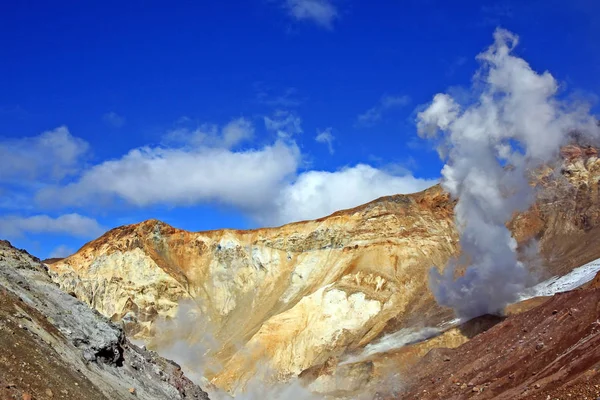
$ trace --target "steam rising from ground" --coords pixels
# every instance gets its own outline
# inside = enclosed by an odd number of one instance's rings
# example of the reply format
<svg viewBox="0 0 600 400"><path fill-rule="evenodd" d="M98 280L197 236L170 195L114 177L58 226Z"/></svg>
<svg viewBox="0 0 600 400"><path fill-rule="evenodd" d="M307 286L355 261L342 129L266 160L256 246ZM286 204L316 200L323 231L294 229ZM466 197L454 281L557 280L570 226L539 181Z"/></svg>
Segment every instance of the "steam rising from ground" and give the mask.
<svg viewBox="0 0 600 400"><path fill-rule="evenodd" d="M514 212L528 210L534 199L534 193L528 182L527 172L556 158L573 130L597 139L599 134L595 119L590 116L588 107L581 104L570 104L557 98L558 84L549 72L539 73L533 70L526 61L511 54L518 42L518 36L498 28L494 34L494 44L478 56L481 66L474 78L473 89L476 101L463 107L448 94L437 94L428 108L418 114L418 129L421 136L439 141L439 155L447 161L442 171L443 178L442 185L458 202L455 209L457 227L464 258L450 263L441 275L435 268L430 271L430 285L439 303L453 308L459 316L472 317L486 313L496 313L515 300L525 287L528 275L526 268L517 258L516 242L505 225ZM455 271L458 264L469 265L463 276L455 280Z"/></svg>
<svg viewBox="0 0 600 400"><path fill-rule="evenodd" d="M301 385L299 381L295 380L286 383L276 384L264 382L258 379L252 379L246 386L243 392L235 396L235 400L262 400L266 399L273 400L317 400L322 399L322 397L312 393L307 389ZM233 398L222 393L216 396L212 395L210 397L219 400L225 400Z"/></svg>
<svg viewBox="0 0 600 400"><path fill-rule="evenodd" d="M457 326L464 322L462 319L455 319L442 325L433 327L420 327L404 328L390 334L384 336L375 342L367 344L360 353L349 357L342 361L339 365L343 365L360 362L367 360L374 355L389 352L387 351L396 350L409 345L425 341L434 337L438 336L450 328Z"/></svg>
<svg viewBox="0 0 600 400"><path fill-rule="evenodd" d="M215 337L210 321L202 311L202 305L191 301L180 301L175 318L169 319L162 318L157 321L154 335L148 346L157 351L164 357L180 364L186 375L205 390L209 392L210 398L214 400L261 400L265 399L274 400L318 400L323 398L312 393L301 384L297 379L282 383L276 383L267 370L257 371L244 388L233 396L211 385L205 376L219 372L222 367L213 355L221 348L221 344Z"/></svg>
<svg viewBox="0 0 600 400"><path fill-rule="evenodd" d="M202 315L200 305L192 301L180 301L175 318L171 319L162 318L156 321L155 334L149 344L151 348L158 350L163 357L174 361L181 365L187 376L199 385L204 386L204 375L209 369L213 371L220 367L212 358L210 353L219 348L211 329L210 320Z"/></svg>

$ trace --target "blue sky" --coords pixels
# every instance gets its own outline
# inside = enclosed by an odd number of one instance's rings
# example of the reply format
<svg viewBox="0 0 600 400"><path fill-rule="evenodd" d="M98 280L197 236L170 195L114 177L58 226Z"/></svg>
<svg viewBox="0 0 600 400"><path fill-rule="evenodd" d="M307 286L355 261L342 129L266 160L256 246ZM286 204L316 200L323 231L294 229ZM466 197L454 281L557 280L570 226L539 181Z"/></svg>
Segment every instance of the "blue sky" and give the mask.
<svg viewBox="0 0 600 400"><path fill-rule="evenodd" d="M600 89L600 2L589 0L559 1L466 1L258 0L211 2L183 1L172 2L60 1L3 2L0 13L0 236L41 257L67 254L112 227L155 217L184 229L249 228L318 217L389 194L418 191L436 182L443 164L431 144L417 137L414 117L439 92L466 98L478 63L474 57L491 44L493 31L500 25L521 37L516 53L538 71L548 70L560 82L562 95L588 99L594 104Z"/></svg>

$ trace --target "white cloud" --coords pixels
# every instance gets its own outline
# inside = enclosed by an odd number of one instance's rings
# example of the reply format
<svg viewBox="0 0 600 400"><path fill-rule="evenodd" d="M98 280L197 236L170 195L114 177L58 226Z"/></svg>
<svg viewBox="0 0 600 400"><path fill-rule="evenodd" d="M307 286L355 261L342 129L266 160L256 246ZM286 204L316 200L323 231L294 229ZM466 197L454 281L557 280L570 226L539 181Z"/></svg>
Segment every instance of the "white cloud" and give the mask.
<svg viewBox="0 0 600 400"><path fill-rule="evenodd" d="M230 149L235 147L243 142L251 139L254 135L254 128L251 121L242 117L233 120L221 128L214 124L203 124L193 130L186 127L181 127L171 131L166 134L164 139L167 144L174 144L193 147L220 147ZM185 123L189 121L182 120L181 123Z"/></svg>
<svg viewBox="0 0 600 400"><path fill-rule="evenodd" d="M120 128L124 125L126 121L125 117L122 116L114 112L109 112L105 114L104 113L103 118L104 122L108 125L115 128Z"/></svg>
<svg viewBox="0 0 600 400"><path fill-rule="evenodd" d="M295 135L303 132L301 125L302 119L295 114L289 111L279 110L274 113L272 117L264 117L264 121L266 129L277 134L281 138L289 138Z"/></svg>
<svg viewBox="0 0 600 400"><path fill-rule="evenodd" d="M260 149L237 152L222 148L199 147L195 148L177 148L145 147L132 150L121 158L104 162L89 169L76 181L64 186L49 187L38 193L38 201L45 205L59 204L66 205L84 205L100 201L117 198L140 207L156 204L185 205L213 202L236 206L243 210L250 210L260 208L276 195L281 184L296 171L300 158L299 151L295 144L278 141L273 144Z"/></svg>
<svg viewBox="0 0 600 400"><path fill-rule="evenodd" d="M418 191L432 185L434 181L414 178L407 170L378 169L363 164L333 172L319 171L298 172L302 159L301 151L291 137L302 131L300 118L288 112L278 112L272 117L265 118L265 126L279 136L274 142L259 148L239 150L228 148L249 137L253 132L252 124L243 119L234 120L221 129L212 125L196 131L185 130L169 134L171 143L178 142L177 146L147 146L133 149L120 157L88 167L75 179L67 183L44 186L36 195L37 204L49 207L104 205L121 202L140 207L156 205L177 206L203 204L225 204L236 208L262 223L277 224L324 216L342 208L354 207L384 195ZM93 220L87 221L72 215L53 220L46 216L26 218L9 217L2 219L4 235L17 235L23 232L62 231L77 235L100 231L90 226ZM330 145L334 138L329 127L317 135L316 140ZM76 229L76 221L88 222L88 226L80 231Z"/></svg>
<svg viewBox="0 0 600 400"><path fill-rule="evenodd" d="M75 253L75 250L65 245L61 245L56 248L52 250L48 257L49 258L64 258L69 256Z"/></svg>
<svg viewBox="0 0 600 400"><path fill-rule="evenodd" d="M85 238L94 238L99 236L105 232L105 229L94 219L73 213L74 214L67 214L54 218L47 215L37 215L28 217L12 216L4 216L0 217L0 237L20 237L27 233L40 234L63 234Z"/></svg>
<svg viewBox="0 0 600 400"><path fill-rule="evenodd" d="M332 29L334 20L340 17L337 10L330 0L285 0L285 6L290 16L299 21L310 21L315 23L318 25L327 29Z"/></svg>
<svg viewBox="0 0 600 400"><path fill-rule="evenodd" d="M329 127L322 131L317 131L317 135L315 138L316 142L327 144L330 154L334 154L333 143L334 139L335 139L332 133L332 129L333 128Z"/></svg>
<svg viewBox="0 0 600 400"><path fill-rule="evenodd" d="M411 100L409 96L405 95L397 96L384 95L376 105L358 116L357 120L357 124L361 126L371 126L378 122L382 119L384 113L390 110L404 107L409 104Z"/></svg>
<svg viewBox="0 0 600 400"><path fill-rule="evenodd" d="M15 139L0 139L0 182L5 181L58 180L77 172L81 158L89 149L88 143L80 138L73 137L64 125L53 130L44 132L38 136Z"/></svg>
<svg viewBox="0 0 600 400"><path fill-rule="evenodd" d="M388 172L363 164L359 164L353 167L334 172L320 171L309 171L301 174L294 183L285 187L275 201L275 205L269 213L264 213L257 216L258 220L268 224L277 225L295 221L319 218L339 210L355 207L385 195L413 193L431 186L438 182L433 180L419 179L409 175L394 175Z"/></svg>
<svg viewBox="0 0 600 400"><path fill-rule="evenodd" d="M252 138L254 133L254 128L252 124L249 120L242 118L237 119L232 121L223 127L222 131L223 143L225 147L230 148L238 144L243 141L248 140Z"/></svg>

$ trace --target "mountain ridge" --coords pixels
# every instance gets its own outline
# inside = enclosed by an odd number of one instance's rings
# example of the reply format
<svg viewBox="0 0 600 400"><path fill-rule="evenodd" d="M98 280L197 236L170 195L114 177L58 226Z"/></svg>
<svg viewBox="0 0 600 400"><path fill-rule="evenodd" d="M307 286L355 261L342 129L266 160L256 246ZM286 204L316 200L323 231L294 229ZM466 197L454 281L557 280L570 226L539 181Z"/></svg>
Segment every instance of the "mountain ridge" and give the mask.
<svg viewBox="0 0 600 400"><path fill-rule="evenodd" d="M429 267L441 268L460 251L453 216L453 201L438 184L428 189L414 194L386 196L354 208L339 211L317 220L297 222L279 227L243 230L184 231L155 220L113 229L67 258L49 265L53 277L65 291L71 292L113 320L123 320L128 331L138 338L150 339L156 335L155 322L161 318L174 319L181 301L193 301L202 317L210 322L211 334L220 346L211 356L224 368L209 377L216 386L235 392L254 376L256 361L263 360L279 379L287 379L369 343L382 335L414 323L417 317L423 323L439 323L452 317L451 311L437 306L427 285ZM540 265L530 262L530 268L539 278L565 272L600 256L595 249L600 225L598 190L600 166L595 149L573 146L562 149L563 161L534 172L531 183L537 188L537 202L530 210L516 215L508 224L520 245L523 259L531 256L530 244L537 241L543 261Z"/></svg>

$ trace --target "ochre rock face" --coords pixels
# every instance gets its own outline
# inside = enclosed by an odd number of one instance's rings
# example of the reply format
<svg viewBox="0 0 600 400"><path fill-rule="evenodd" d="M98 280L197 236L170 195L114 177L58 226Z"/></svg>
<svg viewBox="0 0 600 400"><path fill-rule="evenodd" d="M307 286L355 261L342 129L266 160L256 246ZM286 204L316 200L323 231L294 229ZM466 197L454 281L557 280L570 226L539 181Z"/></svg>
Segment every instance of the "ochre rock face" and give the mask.
<svg viewBox="0 0 600 400"><path fill-rule="evenodd" d="M229 389L252 374L251 362L266 357L270 368L283 377L298 374L308 367L321 363L350 347L356 347L377 336L391 318L399 318L410 304L427 294L426 270L433 265L442 266L451 254L456 252L457 238L452 219L452 204L438 186L416 195L387 197L350 211L338 213L320 220L296 223L279 228L244 231L225 230L195 233L179 230L154 220L115 229L85 246L74 255L50 266L52 273L63 289L74 293L103 314L116 319L124 317L130 331L142 338L152 335L152 323L158 315L174 317L179 299L194 299L210 322L214 336L223 346L216 356L225 368L214 378L215 384ZM235 351L243 344L252 351Z"/></svg>
<svg viewBox="0 0 600 400"><path fill-rule="evenodd" d="M439 321L452 314L437 307L427 286L427 272L433 266L441 268L459 252L458 236L453 219L453 202L438 185L419 193L385 197L354 209L342 211L318 220L295 223L281 227L245 231L223 230L204 232L186 232L155 220L113 229L67 258L49 265L53 276L64 290L71 292L103 314L116 320L123 319L127 330L139 338L151 338L157 318L175 316L180 300L194 301L202 317L207 320L219 349L212 354L221 369L208 378L217 386L234 392L256 373L256 361L282 379L293 376L366 344L382 334L417 320ZM538 240L545 261L536 272L544 274L571 268L600 256L597 246L589 246L600 223L598 208L598 184L600 165L594 152L573 146L562 168L538 171L533 181L539 187L538 200L531 210L515 217L509 224L527 257L527 245L533 238Z"/></svg>

